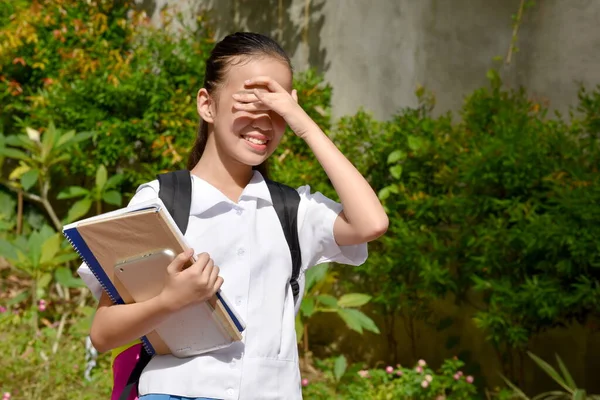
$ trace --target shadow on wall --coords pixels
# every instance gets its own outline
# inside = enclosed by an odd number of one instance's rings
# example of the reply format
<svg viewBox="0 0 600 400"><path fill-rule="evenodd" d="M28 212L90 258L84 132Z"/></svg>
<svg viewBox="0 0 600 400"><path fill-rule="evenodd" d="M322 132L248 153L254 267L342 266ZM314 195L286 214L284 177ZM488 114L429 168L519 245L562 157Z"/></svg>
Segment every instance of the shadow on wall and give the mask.
<svg viewBox="0 0 600 400"><path fill-rule="evenodd" d="M326 0L197 0L193 1L175 0L142 0L138 2L138 7L146 12L149 16L153 16L165 7L175 7L184 12L187 22L193 22L196 16L200 14L205 14L215 34L215 39L219 40L228 34L238 31L251 31L267 35L278 41L291 58L296 70L304 70L310 66L321 72L329 70L330 64L327 60L327 53L321 42L321 34L325 21L323 9Z"/></svg>

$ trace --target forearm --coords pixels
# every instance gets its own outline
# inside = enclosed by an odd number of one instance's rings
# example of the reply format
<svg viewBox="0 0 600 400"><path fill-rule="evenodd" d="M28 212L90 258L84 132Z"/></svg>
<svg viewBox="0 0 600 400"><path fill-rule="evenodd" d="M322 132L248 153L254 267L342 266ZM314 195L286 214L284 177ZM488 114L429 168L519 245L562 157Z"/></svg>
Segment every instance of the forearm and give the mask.
<svg viewBox="0 0 600 400"><path fill-rule="evenodd" d="M131 342L147 334L153 330L173 312L160 295L144 302L121 305L102 306L98 308L92 324L90 336L94 346L98 351L103 352L113 349Z"/></svg>
<svg viewBox="0 0 600 400"><path fill-rule="evenodd" d="M347 223L357 235L362 236L362 239L370 240L382 234L387 229L388 218L376 194L367 181L348 159L343 155L335 145L322 131L312 120L310 126L302 136L317 158L333 185L343 206L343 213Z"/></svg>

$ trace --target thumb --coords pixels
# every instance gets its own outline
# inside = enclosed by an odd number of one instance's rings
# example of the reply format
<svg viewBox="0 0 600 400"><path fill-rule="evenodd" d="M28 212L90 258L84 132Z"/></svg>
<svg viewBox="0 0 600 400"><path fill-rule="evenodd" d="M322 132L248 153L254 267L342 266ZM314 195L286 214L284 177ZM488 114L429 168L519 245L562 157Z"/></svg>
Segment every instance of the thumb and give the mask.
<svg viewBox="0 0 600 400"><path fill-rule="evenodd" d="M190 260L194 253L193 249L188 249L181 253L168 265L167 270L168 274L172 275L181 272L186 263Z"/></svg>

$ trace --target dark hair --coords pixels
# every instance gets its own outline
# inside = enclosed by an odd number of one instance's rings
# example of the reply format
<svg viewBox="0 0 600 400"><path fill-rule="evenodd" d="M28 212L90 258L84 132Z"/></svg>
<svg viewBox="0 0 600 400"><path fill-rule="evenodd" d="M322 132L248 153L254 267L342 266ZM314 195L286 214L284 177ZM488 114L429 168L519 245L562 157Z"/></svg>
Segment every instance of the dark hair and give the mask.
<svg viewBox="0 0 600 400"><path fill-rule="evenodd" d="M203 87L212 95L216 98L216 91L219 85L223 83L226 74L231 64L231 59L235 57L266 56L279 58L289 66L292 71L291 61L285 52L276 41L266 36L257 33L243 32L238 32L227 36L215 45L206 63L205 78ZM188 169L192 169L200 159L205 149L208 137L208 124L205 120L200 119L197 137L188 161ZM266 161L254 168L266 176L267 172Z"/></svg>

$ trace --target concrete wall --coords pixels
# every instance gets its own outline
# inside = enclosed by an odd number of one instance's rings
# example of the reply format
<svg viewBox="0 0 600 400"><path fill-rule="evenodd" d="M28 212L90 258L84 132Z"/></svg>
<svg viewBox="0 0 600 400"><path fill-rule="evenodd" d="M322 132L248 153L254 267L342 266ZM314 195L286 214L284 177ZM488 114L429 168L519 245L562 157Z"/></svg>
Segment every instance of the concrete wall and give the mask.
<svg viewBox="0 0 600 400"><path fill-rule="evenodd" d="M387 118L402 107L415 105L414 89L419 83L436 93L438 112L459 109L465 95L487 83L484 73L495 64L492 59L497 56L506 57L512 35L511 16L518 11L520 0L190 0L143 0L147 8L156 10L166 4L179 6L190 16L200 9L209 11L211 20L215 23L218 38L234 30L251 30L270 34L278 39L292 56L296 69L301 70L310 65L320 69L334 88L334 116L353 114L360 107L370 110L379 118ZM537 0L535 7L527 11L519 33L519 52L514 55L512 65L501 67L502 74L510 86L524 85L537 98L549 102L552 108L565 111L576 102L578 81L590 87L600 84L600 0ZM309 4L309 18L305 19L305 7Z"/></svg>

